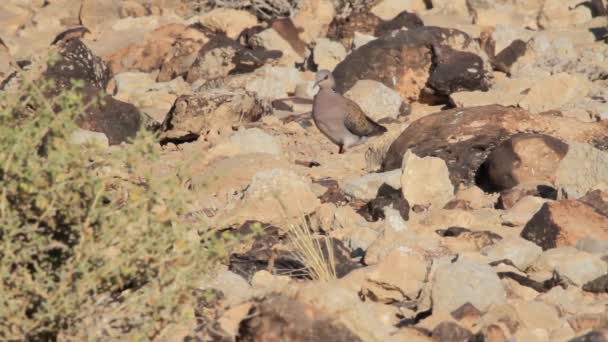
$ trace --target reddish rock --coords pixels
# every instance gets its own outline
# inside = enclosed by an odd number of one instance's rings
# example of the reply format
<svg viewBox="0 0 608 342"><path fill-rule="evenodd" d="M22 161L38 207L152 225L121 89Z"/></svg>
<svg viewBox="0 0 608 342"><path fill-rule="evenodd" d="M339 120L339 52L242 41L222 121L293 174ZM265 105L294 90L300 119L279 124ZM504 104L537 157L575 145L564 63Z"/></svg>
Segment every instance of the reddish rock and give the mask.
<svg viewBox="0 0 608 342"><path fill-rule="evenodd" d="M381 82L397 91L406 102L417 101L435 69L437 71L431 84L435 86L440 93L444 94L455 89L478 90L487 88L487 81L485 75L483 63L477 56L463 52L455 52L450 49L465 49L471 42L470 36L461 31L436 27L418 27L407 30L395 31L368 43L349 54L344 61L337 65L333 72L337 82L337 91L343 93L352 87L359 79L369 79ZM464 65L470 65L479 64L476 68L483 77L471 77L468 71L461 72ZM432 46L442 46L450 46L450 48L441 48L436 50L446 51L442 58L434 58ZM446 73L445 77L439 74ZM465 80L468 76L471 80Z"/></svg>
<svg viewBox="0 0 608 342"><path fill-rule="evenodd" d="M426 116L414 122L402 132L389 148L382 163L382 172L401 168L403 156L409 148L419 157L434 156L444 160L450 172L450 179L455 186L461 183L467 185L475 183L478 170L493 149L514 134L522 132L531 132L546 133L562 140L588 142L601 148L606 136L605 132L608 127L608 122L584 123L577 120L548 114L532 115L525 110L494 105L459 109L451 109ZM481 183L483 179L476 180Z"/></svg>
<svg viewBox="0 0 608 342"><path fill-rule="evenodd" d="M554 184L557 167L568 151L568 145L557 138L541 134L516 134L496 147L489 155L485 163L489 183L488 186L494 191L501 191L509 189L519 184Z"/></svg>
<svg viewBox="0 0 608 342"><path fill-rule="evenodd" d="M522 237L537 244L545 250L556 247L571 246L576 246L576 242L581 238L590 237L601 240L608 240L608 217L600 214L592 207L580 201L568 200L564 200L545 203L541 208L530 220L521 232Z"/></svg>

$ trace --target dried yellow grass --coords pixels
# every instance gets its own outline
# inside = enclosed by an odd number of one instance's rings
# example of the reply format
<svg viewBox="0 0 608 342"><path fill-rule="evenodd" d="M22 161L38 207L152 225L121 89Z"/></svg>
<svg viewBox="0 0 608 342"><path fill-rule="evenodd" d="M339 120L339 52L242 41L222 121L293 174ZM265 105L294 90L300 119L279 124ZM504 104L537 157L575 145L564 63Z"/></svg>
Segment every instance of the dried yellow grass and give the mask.
<svg viewBox="0 0 608 342"><path fill-rule="evenodd" d="M313 236L309 223L303 218L302 223L290 225L288 231L288 237L294 249L293 253L296 259L302 263L310 275L314 280L327 281L336 279L336 271L333 244L330 238L326 236L322 238L327 250L327 259L323 252L322 245L319 239Z"/></svg>

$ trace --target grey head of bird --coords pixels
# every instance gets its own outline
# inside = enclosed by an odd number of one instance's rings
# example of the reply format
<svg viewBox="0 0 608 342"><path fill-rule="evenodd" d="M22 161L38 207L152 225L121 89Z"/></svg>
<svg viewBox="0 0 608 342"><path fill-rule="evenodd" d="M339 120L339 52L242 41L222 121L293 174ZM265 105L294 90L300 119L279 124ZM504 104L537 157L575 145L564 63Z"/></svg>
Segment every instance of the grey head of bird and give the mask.
<svg viewBox="0 0 608 342"><path fill-rule="evenodd" d="M335 87L335 80L332 74L329 70L323 69L317 72L314 85L320 87L320 89L334 89Z"/></svg>

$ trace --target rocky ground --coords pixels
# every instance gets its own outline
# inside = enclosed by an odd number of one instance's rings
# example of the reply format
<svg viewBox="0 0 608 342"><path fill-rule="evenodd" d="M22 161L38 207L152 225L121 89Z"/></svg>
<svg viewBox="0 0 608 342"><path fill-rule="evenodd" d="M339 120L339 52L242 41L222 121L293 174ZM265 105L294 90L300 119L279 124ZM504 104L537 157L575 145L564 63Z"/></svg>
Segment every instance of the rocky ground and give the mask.
<svg viewBox="0 0 608 342"><path fill-rule="evenodd" d="M18 67L35 70L50 50L63 58L40 74L66 88L71 78L83 80L85 98L106 90L105 103L88 108L77 139L96 140L112 149L143 128L160 132L162 156L155 166L157 172L186 175L199 207L194 224L239 233L260 222L266 233L252 244L242 246L204 287L222 293L203 309L214 324L188 336L204 340L293 341L602 341L608 339L608 87L607 4L601 0L385 0L362 2L307 0L270 7L226 8L221 1L197 11L194 1L164 0L10 0L0 3L0 87L10 92ZM314 73L319 69L333 69L339 91L359 104L368 115L388 128L388 132L342 154L311 122ZM292 256L293 246L286 236L290 226L306 220L316 236L331 237L337 279L311 280ZM183 339L177 330L170 339Z"/></svg>

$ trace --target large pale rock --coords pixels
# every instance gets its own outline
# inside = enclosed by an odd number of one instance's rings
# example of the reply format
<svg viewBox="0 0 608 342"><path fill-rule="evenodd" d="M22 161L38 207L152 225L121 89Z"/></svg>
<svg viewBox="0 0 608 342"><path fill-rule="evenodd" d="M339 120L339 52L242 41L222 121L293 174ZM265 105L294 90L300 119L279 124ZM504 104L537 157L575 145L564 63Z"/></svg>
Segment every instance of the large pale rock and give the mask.
<svg viewBox="0 0 608 342"><path fill-rule="evenodd" d="M335 9L333 3L327 0L306 0L301 2L300 0L298 12L293 18L293 22L296 27L301 30L300 37L304 42L309 43L313 42L318 38L326 35L329 26L335 15Z"/></svg>
<svg viewBox="0 0 608 342"><path fill-rule="evenodd" d="M559 316L558 310L554 306L538 301L517 300L511 303L524 327L532 329L543 329L552 330L561 326L562 322Z"/></svg>
<svg viewBox="0 0 608 342"><path fill-rule="evenodd" d="M505 302L506 298L506 294L503 285L494 270L489 265L463 260L459 260L453 263L442 265L435 271L432 288L433 312L451 312L457 309L466 303L470 303L480 310L484 311L492 304L500 304Z"/></svg>
<svg viewBox="0 0 608 342"><path fill-rule="evenodd" d="M408 248L397 248L387 256L366 275L366 283L364 283L362 291L366 296L370 296L378 301L390 303L413 299L418 297L419 292L424 284L430 265L424 256Z"/></svg>
<svg viewBox="0 0 608 342"><path fill-rule="evenodd" d="M467 0L433 0L431 1L434 12L436 12L449 14L458 16L459 17L469 17L469 10L467 4Z"/></svg>
<svg viewBox="0 0 608 342"><path fill-rule="evenodd" d="M269 28L250 38L249 43L254 46L258 47L262 47L268 50L280 50L283 54L278 63L285 66L293 66L297 63L302 63L304 59L304 55L298 53L290 43L273 28Z"/></svg>
<svg viewBox="0 0 608 342"><path fill-rule="evenodd" d="M234 89L244 89L250 92L255 92L261 99L273 100L286 97L295 91L297 85L303 82L303 78L302 73L292 66L274 66L266 65L252 72L244 74L231 76L224 80L224 86Z"/></svg>
<svg viewBox="0 0 608 342"><path fill-rule="evenodd" d="M415 12L421 12L426 10L426 6L425 1L421 0L381 0L378 4L374 5L370 10L373 14L384 20L390 20L400 13L404 11Z"/></svg>
<svg viewBox="0 0 608 342"><path fill-rule="evenodd" d="M285 168L290 167L288 163L273 155L265 153L253 153L241 154L240 151L235 151L233 155L227 155L226 151L222 151L216 160L201 165L201 160L198 158L192 160L186 171L187 175L191 176L191 183L193 191L198 194L220 194L231 195L244 189L250 184L253 176L259 172L276 168Z"/></svg>
<svg viewBox="0 0 608 342"><path fill-rule="evenodd" d="M546 0L543 5L538 18L538 26L545 29L554 28L560 28L572 26L591 20L592 16L592 13L590 8L586 6L580 6L580 0Z"/></svg>
<svg viewBox="0 0 608 342"><path fill-rule="evenodd" d="M576 75L571 75L564 73L559 73L537 81L530 89L523 99L519 102L519 106L534 113L557 109L573 101L579 100L583 98L589 93L590 87L590 82L582 76Z"/></svg>
<svg viewBox="0 0 608 342"><path fill-rule="evenodd" d="M198 17L198 21L204 26L214 31L220 31L225 33L229 38L236 39L243 30L257 25L257 18L249 12L228 8L214 8L214 9Z"/></svg>
<svg viewBox="0 0 608 342"><path fill-rule="evenodd" d="M411 151L408 150L403 157L403 161L401 181L401 185L403 196L412 205L421 205L426 206L430 205L434 207L441 208L453 197L454 187L450 181L448 169L444 161L439 158L429 157L420 158Z"/></svg>
<svg viewBox="0 0 608 342"><path fill-rule="evenodd" d="M109 147L109 141L107 137L104 133L85 130L79 128L72 132L69 137L68 141L73 144L80 145L85 145L90 144L98 147L105 148Z"/></svg>
<svg viewBox="0 0 608 342"><path fill-rule="evenodd" d="M242 277L228 270L220 270L218 274L213 277L212 281L202 284L202 289L216 289L222 291L224 297L227 301L227 305L233 305L244 301L250 298L254 294L248 282Z"/></svg>
<svg viewBox="0 0 608 342"><path fill-rule="evenodd" d="M491 261L496 261L506 259L510 260L519 269L523 271L535 261L542 254L542 249L535 244L519 237L512 237L503 239L493 245L487 247L482 250L482 254L486 255Z"/></svg>
<svg viewBox="0 0 608 342"><path fill-rule="evenodd" d="M300 221L304 216L313 212L320 206L320 201L311 189L312 182L308 178L302 177L289 170L283 169L274 169L259 172L255 175L245 193L242 201L236 205L235 209L224 215L222 222L228 223L243 222L247 220L255 220L263 222L278 223L288 221Z"/></svg>
<svg viewBox="0 0 608 342"><path fill-rule="evenodd" d="M592 190L605 188L608 184L608 153L597 149L590 145L578 143L571 143L568 152L557 168L556 175L556 185L565 190L569 198L577 198L582 196Z"/></svg>
<svg viewBox="0 0 608 342"><path fill-rule="evenodd" d="M168 82L155 82L151 75L147 73L131 72L126 72L114 75L115 85L115 98L133 104L149 115L158 122L163 122L174 103L176 98L180 95L189 94L191 91L189 86L181 77Z"/></svg>
<svg viewBox="0 0 608 342"><path fill-rule="evenodd" d="M504 225L513 226L524 226L540 209L548 200L537 196L525 196L517 201L513 206L509 208L501 215L501 219Z"/></svg>
<svg viewBox="0 0 608 342"><path fill-rule="evenodd" d="M558 201L545 203L541 208L529 221L521 232L522 237L535 243L545 250L557 247L570 246L575 246L578 240L587 237L591 237L603 240L608 240L608 217L600 214L592 207L579 201L569 200Z"/></svg>
<svg viewBox="0 0 608 342"><path fill-rule="evenodd" d="M115 0L99 1L93 0L83 0L80 10L80 23L92 31L100 31L104 25L109 26L114 21L120 20L120 10L121 0Z"/></svg>
<svg viewBox="0 0 608 342"><path fill-rule="evenodd" d="M333 70L337 64L341 62L345 58L347 54L346 50L343 45L337 42L330 40L326 38L319 38L316 42L313 52L313 56L315 64L317 65L318 69L322 69Z"/></svg>
<svg viewBox="0 0 608 342"><path fill-rule="evenodd" d="M230 138L230 142L238 146L241 153L266 153L280 157L282 154L282 148L279 139L268 134L258 128L250 128L252 129L241 130L233 134Z"/></svg>
<svg viewBox="0 0 608 342"><path fill-rule="evenodd" d="M541 272L551 272L556 271L561 276L573 284L580 287L590 281L594 280L607 273L607 267L605 261L601 260L601 256L577 250L575 247L562 247L548 250L543 253L534 264L533 268Z"/></svg>
<svg viewBox="0 0 608 342"><path fill-rule="evenodd" d="M354 332L364 341L386 341L390 340L390 336L398 330L395 326L395 316L396 311L391 309L386 305L369 301L362 302L358 296L358 287L360 280L353 284L351 279L346 279L324 283L311 283L303 285L297 292L296 297L298 300L309 304L333 317ZM333 336L328 340L335 340Z"/></svg>
<svg viewBox="0 0 608 342"><path fill-rule="evenodd" d="M346 179L343 188L344 192L356 198L368 201L376 198L378 190L385 183L396 189L401 187L401 170L393 170L393 171L382 173L372 173L359 177Z"/></svg>
<svg viewBox="0 0 608 342"><path fill-rule="evenodd" d="M359 80L344 96L356 102L364 111L369 117L376 121L386 118L396 118L405 111L403 100L399 94L394 90L377 81L369 80Z"/></svg>

